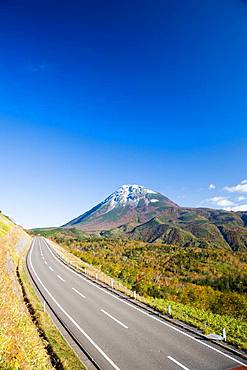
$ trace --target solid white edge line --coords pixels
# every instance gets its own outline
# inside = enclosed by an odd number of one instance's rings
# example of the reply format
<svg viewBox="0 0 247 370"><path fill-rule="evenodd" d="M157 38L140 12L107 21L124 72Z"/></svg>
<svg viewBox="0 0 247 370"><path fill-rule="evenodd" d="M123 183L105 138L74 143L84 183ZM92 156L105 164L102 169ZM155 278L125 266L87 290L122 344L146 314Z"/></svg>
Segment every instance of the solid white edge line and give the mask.
<svg viewBox="0 0 247 370"><path fill-rule="evenodd" d="M182 364L172 357L171 356L167 356L168 358L169 359L179 366L183 369L185 370L189 370L187 367Z"/></svg>
<svg viewBox="0 0 247 370"><path fill-rule="evenodd" d="M100 309L100 311L109 317L123 327L127 329L128 329L128 326L127 326L120 321L104 310L102 309Z"/></svg>
<svg viewBox="0 0 247 370"><path fill-rule="evenodd" d="M61 281L65 282L65 281L61 276L57 274L57 276Z"/></svg>
<svg viewBox="0 0 247 370"><path fill-rule="evenodd" d="M36 272L33 266L32 261L33 243L31 248L30 257L30 264L34 274L41 285L46 292L53 301L58 307L67 317L76 327L100 353L111 365L114 369L119 370L121 370L116 365L105 353L94 341L79 325L65 310L57 301L43 283Z"/></svg>
<svg viewBox="0 0 247 370"><path fill-rule="evenodd" d="M218 349L213 347L208 344L203 342L189 334L177 328L166 322L161 320L157 317L153 316L128 302L127 302L116 296L110 292L94 283L94 282L90 281L66 265L57 258L52 251L50 246L46 240L47 239L43 238L46 244L48 249L55 259L62 265L70 271L88 283L92 285L98 289L111 296L123 303L129 306L147 316L170 328L179 333L185 336L206 347L222 355L243 366L247 367L244 363L225 353Z"/></svg>
<svg viewBox="0 0 247 370"><path fill-rule="evenodd" d="M73 292L74 291L83 298L87 298L85 296L76 289L72 287Z"/></svg>

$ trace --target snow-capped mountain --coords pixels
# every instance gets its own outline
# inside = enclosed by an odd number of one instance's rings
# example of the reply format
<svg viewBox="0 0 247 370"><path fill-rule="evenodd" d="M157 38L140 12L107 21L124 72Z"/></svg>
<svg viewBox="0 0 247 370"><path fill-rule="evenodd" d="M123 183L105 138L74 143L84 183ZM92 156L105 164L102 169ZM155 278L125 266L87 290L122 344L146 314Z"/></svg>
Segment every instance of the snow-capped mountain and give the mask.
<svg viewBox="0 0 247 370"><path fill-rule="evenodd" d="M123 185L103 201L91 209L63 226L66 227L76 227L88 231L94 231L107 230L124 225L129 224L132 226L136 226L149 220L154 217L167 207L178 207L177 205L166 197L159 193L139 185Z"/></svg>
<svg viewBox="0 0 247 370"><path fill-rule="evenodd" d="M106 199L103 203L108 203L109 201L109 210L110 210L120 205L121 206L128 206L133 208L137 207L140 201L143 200L146 205L147 205L151 202L156 202L160 201L154 197L147 196L151 194L153 195L158 194L158 193L139 185L123 185L116 191L107 198Z"/></svg>
<svg viewBox="0 0 247 370"><path fill-rule="evenodd" d="M224 210L220 210L205 208L190 208L180 207L169 199L158 192L151 190L139 185L123 185L103 201L90 210L63 226L65 228L76 228L89 233L100 233L105 236L122 236L136 240L141 240L147 242L161 241L167 244L171 244L183 246L203 246L210 245L219 247L230 248L234 250L247 250L247 212L229 212Z"/></svg>

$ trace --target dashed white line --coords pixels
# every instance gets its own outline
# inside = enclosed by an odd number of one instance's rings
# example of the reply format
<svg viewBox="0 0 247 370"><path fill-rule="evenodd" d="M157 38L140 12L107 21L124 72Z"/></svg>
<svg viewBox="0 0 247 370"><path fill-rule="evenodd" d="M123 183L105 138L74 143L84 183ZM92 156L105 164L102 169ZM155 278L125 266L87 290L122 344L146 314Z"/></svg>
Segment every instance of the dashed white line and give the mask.
<svg viewBox="0 0 247 370"><path fill-rule="evenodd" d="M57 301L43 283L36 272L33 266L32 261L32 257L33 247L32 247L30 255L30 264L34 274L41 285L53 301L65 315L77 328L88 340L98 351L110 364L115 370L120 370L119 368L106 354L93 340L78 324L65 310Z"/></svg>
<svg viewBox="0 0 247 370"><path fill-rule="evenodd" d="M189 370L187 367L182 364L172 357L171 356L167 356L168 358L169 359L179 366L183 369L185 370Z"/></svg>
<svg viewBox="0 0 247 370"><path fill-rule="evenodd" d="M65 282L65 281L61 276L57 274L57 276L61 281Z"/></svg>
<svg viewBox="0 0 247 370"><path fill-rule="evenodd" d="M72 273L76 275L83 280L89 284L109 295L120 302L129 306L133 309L138 311L152 319L153 319L164 325L194 341L212 350L225 357L230 359L239 364L243 366L247 366L244 363L231 356L212 346L208 344L203 342L189 334L183 331L164 321L162 321L158 318L149 314L149 313L144 311L138 307L134 306L130 303L123 300L115 295L83 277L83 276L67 266L57 258L51 249L52 248L48 243L44 237L43 240L46 244L47 248L52 255L61 265Z"/></svg>
<svg viewBox="0 0 247 370"><path fill-rule="evenodd" d="M47 266L47 261L45 261L44 262Z"/></svg>
<svg viewBox="0 0 247 370"><path fill-rule="evenodd" d="M49 268L51 271L55 271L54 270L50 265Z"/></svg>
<svg viewBox="0 0 247 370"><path fill-rule="evenodd" d="M76 289L72 287L73 292L74 291L83 298L87 298L85 296Z"/></svg>
<svg viewBox="0 0 247 370"><path fill-rule="evenodd" d="M128 329L128 326L127 326L117 319L107 312L105 310L101 309L100 311L102 312L113 320L126 329Z"/></svg>

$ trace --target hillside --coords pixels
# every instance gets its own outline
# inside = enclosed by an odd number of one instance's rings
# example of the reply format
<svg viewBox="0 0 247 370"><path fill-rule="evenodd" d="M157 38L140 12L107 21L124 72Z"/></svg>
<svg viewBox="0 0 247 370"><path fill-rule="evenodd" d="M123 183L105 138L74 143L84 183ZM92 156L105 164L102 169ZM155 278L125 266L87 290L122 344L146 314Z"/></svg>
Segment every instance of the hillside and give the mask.
<svg viewBox="0 0 247 370"><path fill-rule="evenodd" d="M217 247L231 248L234 251L243 250L247 250L247 228L244 221L245 214L229 212L222 210L206 209L200 208L196 209L188 208L178 208L163 211L161 215L150 220L146 224L139 225L134 228L125 234L130 238L149 242L158 241L162 241L167 244L173 244L183 246L204 246L211 245Z"/></svg>
<svg viewBox="0 0 247 370"><path fill-rule="evenodd" d="M30 237L26 234L22 228L16 225L7 217L0 212L0 269L1 273L0 288L1 293L0 308L0 364L1 369L9 369L16 368L30 369L34 368L51 369L52 367L45 349L45 345L39 336L36 326L32 322L31 317L23 300L21 289L16 273L16 268L21 255L30 242Z"/></svg>
<svg viewBox="0 0 247 370"><path fill-rule="evenodd" d="M163 242L167 244L173 244L181 246L199 246L203 247L210 245L217 247L221 247L235 251L247 249L247 212L231 212L206 208L191 208L181 207L163 195L159 193L139 185L124 185L103 201L88 211L62 226L63 229L75 228L87 233L93 233L104 236L123 236L131 239L149 242Z"/></svg>

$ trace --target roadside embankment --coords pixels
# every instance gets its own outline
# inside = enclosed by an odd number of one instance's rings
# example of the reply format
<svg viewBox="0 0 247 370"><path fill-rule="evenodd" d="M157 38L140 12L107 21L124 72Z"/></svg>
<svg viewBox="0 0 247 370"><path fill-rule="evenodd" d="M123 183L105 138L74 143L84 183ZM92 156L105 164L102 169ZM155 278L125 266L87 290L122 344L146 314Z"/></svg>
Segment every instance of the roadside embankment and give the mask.
<svg viewBox="0 0 247 370"><path fill-rule="evenodd" d="M20 227L16 225L7 217L0 213L0 305L0 369L40 369L44 370L53 369L85 369L82 363L60 333L51 319L47 312L45 312L28 277L25 266L25 260L31 241L30 236Z"/></svg>

